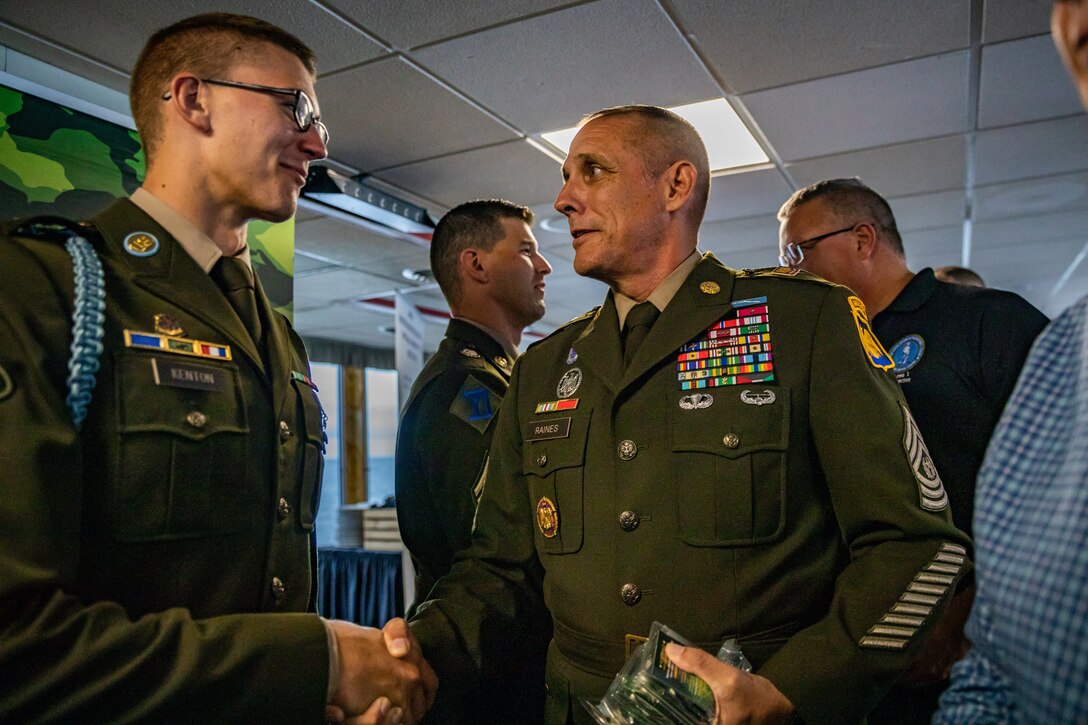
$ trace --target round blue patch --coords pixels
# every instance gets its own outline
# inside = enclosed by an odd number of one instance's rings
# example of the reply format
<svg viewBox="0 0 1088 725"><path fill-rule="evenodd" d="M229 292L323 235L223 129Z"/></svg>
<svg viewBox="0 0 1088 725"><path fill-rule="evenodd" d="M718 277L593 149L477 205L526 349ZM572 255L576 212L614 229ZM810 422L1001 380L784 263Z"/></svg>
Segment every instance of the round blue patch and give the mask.
<svg viewBox="0 0 1088 725"><path fill-rule="evenodd" d="M912 334L902 338L893 345L890 354L895 365L894 372L898 373L908 371L918 364L924 353L925 343L921 335Z"/></svg>
<svg viewBox="0 0 1088 725"><path fill-rule="evenodd" d="M128 234L123 241L123 247L128 254L138 257L148 257L156 254L160 247L160 242L155 236L147 232L142 231L139 231Z"/></svg>

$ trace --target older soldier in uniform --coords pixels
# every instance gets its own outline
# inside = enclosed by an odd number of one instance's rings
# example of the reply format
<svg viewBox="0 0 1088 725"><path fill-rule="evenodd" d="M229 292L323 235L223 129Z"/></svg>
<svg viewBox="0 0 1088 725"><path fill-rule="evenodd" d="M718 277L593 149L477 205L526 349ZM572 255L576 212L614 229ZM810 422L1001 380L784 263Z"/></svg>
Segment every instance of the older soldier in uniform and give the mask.
<svg viewBox="0 0 1088 725"><path fill-rule="evenodd" d="M251 218L280 221L291 217L310 162L326 156L327 136L315 101L313 53L294 36L255 18L215 13L189 18L154 34L136 62L131 89L133 112L148 156L145 186L83 225L46 220L22 224L0 242L0 459L4 461L0 539L0 719L6 722L306 722L367 712L367 721L420 716L432 675L396 621L387 632L391 657L381 632L313 615L316 596L314 524L324 445L322 415L302 342L271 305L251 271L245 228Z"/></svg>
<svg viewBox="0 0 1088 725"><path fill-rule="evenodd" d="M735 636L756 670L730 682L723 721L783 722L796 715L808 722L859 722L917 652L966 567L968 539L951 525L945 492L889 369L893 364L870 330L863 304L847 290L792 270L734 271L695 249L709 189L708 161L700 137L689 124L665 109L636 106L599 111L580 128L563 168L565 183L554 206L569 218L578 273L605 281L611 288L604 304L529 349L517 364L495 431L470 551L436 587L412 626L447 690L491 674L497 652L510 653L511 632L550 617L555 634L547 652L547 722L589 722L579 698L600 696L622 664L629 643L660 620L708 650Z"/></svg>
<svg viewBox="0 0 1088 725"><path fill-rule="evenodd" d="M552 271L529 227L534 217L529 209L503 200L481 200L465 203L446 213L435 229L430 250L430 265L453 313L443 341L414 383L399 426L396 465L396 487L399 527L416 570L416 602L425 600L433 584L451 568L454 554L468 546L478 492L473 490L491 440L492 421L508 385L524 328L540 319L545 312L544 277Z"/></svg>

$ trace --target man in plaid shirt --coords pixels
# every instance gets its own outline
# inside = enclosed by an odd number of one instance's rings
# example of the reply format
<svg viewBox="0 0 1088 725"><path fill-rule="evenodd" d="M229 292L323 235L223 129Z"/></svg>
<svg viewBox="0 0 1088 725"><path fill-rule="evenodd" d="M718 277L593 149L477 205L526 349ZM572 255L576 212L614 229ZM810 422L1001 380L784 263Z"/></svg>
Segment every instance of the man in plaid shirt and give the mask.
<svg viewBox="0 0 1088 725"><path fill-rule="evenodd" d="M992 440L977 483L975 520L977 597L965 632L974 645L968 656L953 668L951 684L932 723L1087 723L1088 717L1088 449L1083 441L1088 440L1088 297L1084 297L1051 323L1036 342ZM1088 108L1088 3L1083 0L1055 0L1052 15L1053 38Z"/></svg>

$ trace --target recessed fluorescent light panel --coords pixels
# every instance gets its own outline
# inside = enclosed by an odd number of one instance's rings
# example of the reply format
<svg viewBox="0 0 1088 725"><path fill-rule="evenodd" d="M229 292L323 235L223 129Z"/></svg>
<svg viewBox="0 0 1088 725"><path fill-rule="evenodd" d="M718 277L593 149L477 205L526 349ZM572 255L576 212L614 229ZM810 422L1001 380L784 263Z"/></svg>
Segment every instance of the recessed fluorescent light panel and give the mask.
<svg viewBox="0 0 1088 725"><path fill-rule="evenodd" d="M691 123L699 132L707 148L712 173L718 173L737 168L770 162L768 158L726 99L713 99L675 107L670 109ZM566 154L572 141L578 130L578 126L540 134L543 139Z"/></svg>

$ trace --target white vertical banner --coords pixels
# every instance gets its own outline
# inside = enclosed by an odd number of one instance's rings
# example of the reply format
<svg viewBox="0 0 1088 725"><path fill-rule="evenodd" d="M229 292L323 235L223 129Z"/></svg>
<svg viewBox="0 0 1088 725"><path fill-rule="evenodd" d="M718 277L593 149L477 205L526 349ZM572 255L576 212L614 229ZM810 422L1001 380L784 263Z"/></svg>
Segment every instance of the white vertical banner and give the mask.
<svg viewBox="0 0 1088 725"><path fill-rule="evenodd" d="M407 402L411 388L423 367L423 354L424 318L417 308L403 295L398 292L395 296L395 362L398 375L398 405L401 410Z"/></svg>

